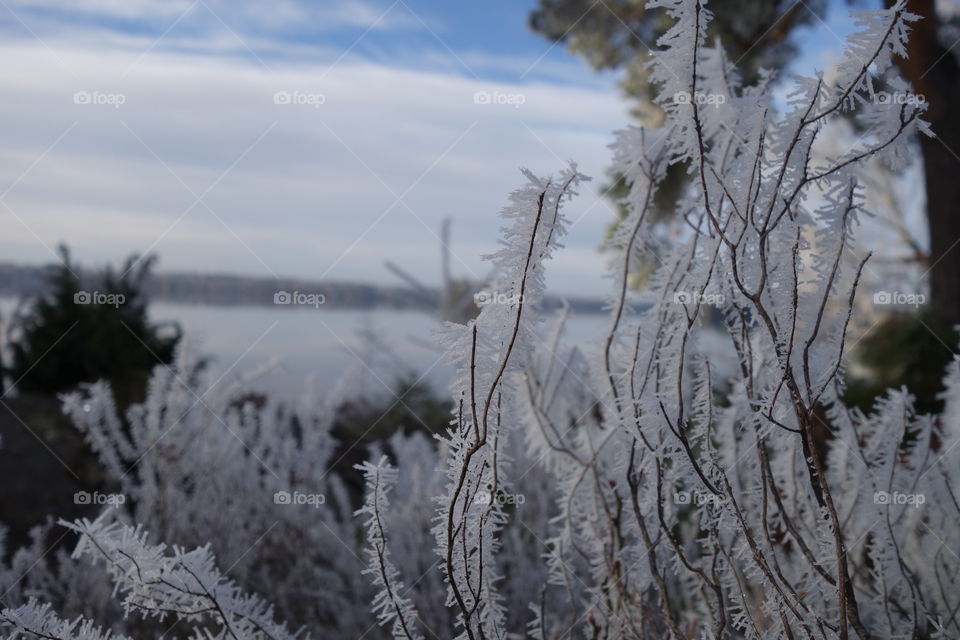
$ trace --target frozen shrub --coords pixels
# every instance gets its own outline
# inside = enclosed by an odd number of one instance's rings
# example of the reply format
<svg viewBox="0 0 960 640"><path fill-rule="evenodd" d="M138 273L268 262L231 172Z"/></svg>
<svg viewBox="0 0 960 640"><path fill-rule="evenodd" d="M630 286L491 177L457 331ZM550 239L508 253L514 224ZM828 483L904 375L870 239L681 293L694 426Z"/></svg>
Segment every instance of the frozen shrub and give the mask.
<svg viewBox="0 0 960 640"><path fill-rule="evenodd" d="M662 38L651 70L667 118L663 128L623 130L615 143L615 170L629 182L625 216L610 243L616 251L608 330L595 344L564 345L565 312L545 323L538 315L545 265L566 230L563 206L584 179L573 166L550 180L530 174L504 211L503 247L491 257L497 272L493 300L466 324L447 324L440 339L457 366L451 423L436 449L420 436L396 436L361 467L368 493L355 518L340 481L322 472L330 455L329 417L309 402L292 423L278 409L203 398L186 359L171 376L157 372L145 405L130 412L128 433L119 425L104 386L67 400L68 409L132 503L129 515L175 547L151 546L140 527L102 518L68 525L82 535L76 552L109 570L124 609L152 618L171 615L200 637L291 638L283 619L327 637L498 640L510 638L742 638L957 637L960 633L960 481L955 456L960 434L960 365L954 359L947 372L942 415L919 415L906 391L891 390L868 414L841 402L847 331L860 275L869 256L849 258L864 200L852 168L868 159L901 165L912 133L925 131L923 100L874 100L874 79L889 72L914 19L901 0L885 11L858 14L861 30L851 36L836 77L798 78L784 114L778 111L767 74L757 86L743 86L721 47L703 41L710 14L702 0L659 0L675 24ZM654 196L668 166L683 161L691 168L692 186L678 204L680 225L671 243L658 245L650 220ZM98 637L89 622L63 623L50 608L32 601L3 611L0 624L17 636ZM811 151L826 124L856 106L865 132L857 146L836 158L816 160ZM661 261L646 292L653 306L637 314L626 279L650 252ZM715 362L699 320L710 305L722 312L728 362ZM297 488L327 496L318 510L281 510L269 496ZM279 534L258 540L273 521ZM892 77L889 87L910 91ZM215 569L213 555L230 569Z"/></svg>

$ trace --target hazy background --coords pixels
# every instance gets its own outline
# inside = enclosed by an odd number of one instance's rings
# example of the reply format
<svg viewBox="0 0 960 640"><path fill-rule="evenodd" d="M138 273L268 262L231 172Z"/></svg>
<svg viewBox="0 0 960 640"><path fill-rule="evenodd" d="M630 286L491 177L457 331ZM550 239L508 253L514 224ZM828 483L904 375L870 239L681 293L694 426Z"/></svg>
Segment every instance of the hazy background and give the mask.
<svg viewBox="0 0 960 640"><path fill-rule="evenodd" d="M613 215L610 202L600 197L612 131L630 123L628 108L615 84L616 74L593 74L582 60L527 30L527 16L535 2L510 0L467 3L432 0L347 0L258 2L250 0L3 0L0 4L0 53L5 61L0 93L4 140L0 154L0 259L33 264L55 261L53 246L67 241L81 263L101 264L137 251L158 253L158 271L192 271L376 282L391 278L381 263L389 257L429 284L438 284L439 226L444 216L453 218L453 270L460 275L480 278L486 273L479 256L493 249L498 227L495 215L518 182L520 165L546 174L574 158L595 180L567 210L574 224L564 250L550 268L550 286L559 293L598 295L605 261L596 248ZM850 28L846 4L838 1L824 21L798 35L805 44L796 68L824 67ZM276 104L275 93L284 92L304 104ZM82 92L103 104L76 104L75 93ZM477 104L477 92L503 104Z"/></svg>
<svg viewBox="0 0 960 640"><path fill-rule="evenodd" d="M450 259L453 276L479 282L489 273L480 257L496 249L500 211L510 191L521 184L520 166L547 175L574 159L593 180L567 208L571 230L548 270L548 286L555 295L599 299L607 292L606 257L597 249L616 212L605 192L613 131L636 123L617 83L619 72L595 73L582 59L530 30L528 22L535 0L468 3L433 0L275 0L0 0L0 55L5 60L0 85L0 262L30 265L57 263L56 245L67 243L77 264L89 269L117 264L133 252L158 255L157 273L230 274L280 283L287 278L394 286L404 284L383 265L390 259L428 286L440 285L441 221L452 220ZM308 375L329 388L351 364L370 372L370 384L381 391L405 374L443 388L448 375L439 353L429 347L439 318L423 310L195 306L159 299L148 307L152 321L176 321L230 377L280 363L266 385L274 392L294 396ZM801 52L783 73L827 68L853 26L847 2L836 1L823 16L794 31ZM604 319L588 315L577 318L573 330L581 340L599 333ZM0 292L0 313L10 319L19 298ZM390 357L357 332L365 329L378 334Z"/></svg>

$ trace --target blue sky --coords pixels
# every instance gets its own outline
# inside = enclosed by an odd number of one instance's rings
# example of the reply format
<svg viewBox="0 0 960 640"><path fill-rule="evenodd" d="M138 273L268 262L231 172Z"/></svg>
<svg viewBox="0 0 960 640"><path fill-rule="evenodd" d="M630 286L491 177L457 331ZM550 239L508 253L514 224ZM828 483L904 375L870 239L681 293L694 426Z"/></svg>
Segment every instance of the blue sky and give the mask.
<svg viewBox="0 0 960 640"><path fill-rule="evenodd" d="M527 14L534 1L500 0L473 3L432 0L273 0L3 0L0 4L0 54L5 61L0 92L0 116L6 124L0 164L0 259L31 263L50 262L55 243L67 241L81 261L102 263L138 250L158 252L162 269L390 282L383 259L399 262L427 282L437 282L440 223L446 216L453 219L454 270L480 277L487 271L478 257L494 248L498 224L494 216L520 181L519 166L549 174L572 158L596 179L569 208L573 229L552 270L549 283L559 292L588 295L603 290L604 257L595 251L613 211L600 192L613 131L629 124L628 107L617 94L615 74L594 75L580 60L527 31ZM851 26L841 2L826 20L803 35L805 47L796 67L822 66ZM477 93L503 97L500 104L477 104ZM277 103L277 94L292 96L289 103Z"/></svg>
<svg viewBox="0 0 960 640"><path fill-rule="evenodd" d="M434 0L327 0L320 2L305 0L278 0L270 3L247 0L102 0L8 0L0 13L0 26L6 36L108 43L120 44L124 38L150 40L154 51L228 55L267 65L327 63L345 56L384 64L423 67L489 80L520 82L537 78L609 86L612 74L600 78L590 73L560 46L553 46L527 29L528 14L535 1L493 0L482 3L457 3Z"/></svg>

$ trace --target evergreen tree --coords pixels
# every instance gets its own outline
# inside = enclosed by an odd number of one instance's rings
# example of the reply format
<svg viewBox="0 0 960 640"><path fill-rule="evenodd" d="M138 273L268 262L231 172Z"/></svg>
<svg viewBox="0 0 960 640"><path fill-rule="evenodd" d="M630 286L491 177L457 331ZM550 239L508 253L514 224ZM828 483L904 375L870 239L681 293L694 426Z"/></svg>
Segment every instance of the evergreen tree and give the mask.
<svg viewBox="0 0 960 640"><path fill-rule="evenodd" d="M151 324L147 316L147 303L143 293L143 284L155 262L155 257L129 256L118 273L109 267L91 278L88 286L72 262L68 249L60 246L61 262L49 275L47 292L30 303L13 321L15 338L11 346L10 381L20 392L48 394L61 393L75 388L79 383L108 379L124 401L138 397L153 365L171 362L174 348L180 337L179 327L173 326L172 332Z"/></svg>

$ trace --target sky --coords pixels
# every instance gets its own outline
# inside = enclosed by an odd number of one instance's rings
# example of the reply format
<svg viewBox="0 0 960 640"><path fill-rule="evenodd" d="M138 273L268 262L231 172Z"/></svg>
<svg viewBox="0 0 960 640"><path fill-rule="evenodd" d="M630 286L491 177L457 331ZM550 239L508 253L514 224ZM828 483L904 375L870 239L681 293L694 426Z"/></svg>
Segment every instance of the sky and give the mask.
<svg viewBox="0 0 960 640"><path fill-rule="evenodd" d="M450 217L454 274L481 279L488 272L480 257L496 248L498 214L511 190L522 184L521 166L543 175L558 172L572 159L593 179L567 208L572 230L547 273L551 290L568 295L600 295L607 261L597 248L614 213L603 192L613 132L631 123L613 73L595 74L581 60L527 30L527 16L534 0L487 0L481 3L413 0L0 0L0 122L0 260L36 264L52 262L57 243L66 242L82 265L115 263L134 251L159 254L159 270L396 283L383 262L391 259L430 285L439 282L440 225ZM844 8L834 6L825 20L805 32L798 70L823 67L851 26Z"/></svg>

